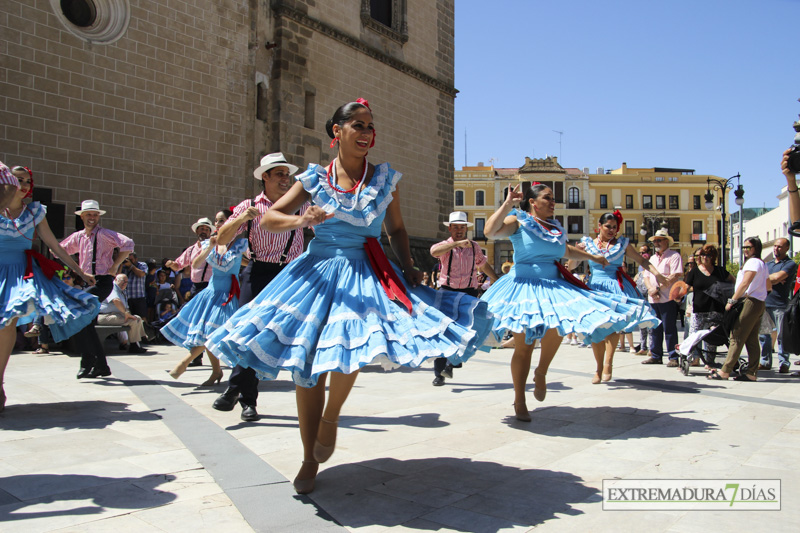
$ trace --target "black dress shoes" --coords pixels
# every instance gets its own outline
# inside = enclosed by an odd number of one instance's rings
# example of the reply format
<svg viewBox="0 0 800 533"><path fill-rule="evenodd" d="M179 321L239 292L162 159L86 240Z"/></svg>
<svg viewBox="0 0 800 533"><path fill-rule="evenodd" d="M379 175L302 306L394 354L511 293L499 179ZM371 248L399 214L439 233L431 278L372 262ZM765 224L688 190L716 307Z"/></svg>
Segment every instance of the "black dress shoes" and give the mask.
<svg viewBox="0 0 800 533"><path fill-rule="evenodd" d="M445 380L443 376L436 376L432 383L435 386L443 386L445 382Z"/></svg>
<svg viewBox="0 0 800 533"><path fill-rule="evenodd" d="M140 345L137 343L132 343L128 349L128 352L132 354L141 354L148 353L148 350L144 348Z"/></svg>
<svg viewBox="0 0 800 533"><path fill-rule="evenodd" d="M259 416L256 410L256 407L252 405L245 405L242 411L241 416L241 420L248 422L255 421L259 420Z"/></svg>
<svg viewBox="0 0 800 533"><path fill-rule="evenodd" d="M109 367L105 366L106 367L94 367L90 372L87 377L91 378L104 377L110 376L112 373Z"/></svg>
<svg viewBox="0 0 800 533"><path fill-rule="evenodd" d="M76 377L78 379L86 378L91 376L90 375L92 370L91 368L80 368L79 372Z"/></svg>
<svg viewBox="0 0 800 533"><path fill-rule="evenodd" d="M221 411L229 411L233 410L240 396L238 392L231 391L229 388L224 393L219 396L214 402L212 406L215 409Z"/></svg>

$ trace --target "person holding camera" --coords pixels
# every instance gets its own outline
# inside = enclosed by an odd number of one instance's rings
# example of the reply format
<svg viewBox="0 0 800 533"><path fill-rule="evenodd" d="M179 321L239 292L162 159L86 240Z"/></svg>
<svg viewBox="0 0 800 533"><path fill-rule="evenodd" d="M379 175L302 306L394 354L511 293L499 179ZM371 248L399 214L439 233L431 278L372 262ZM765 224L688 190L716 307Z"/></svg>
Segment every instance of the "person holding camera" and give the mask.
<svg viewBox="0 0 800 533"><path fill-rule="evenodd" d="M126 275L128 279L127 287L125 292L128 300L128 306L132 314L142 317L148 317L147 312L148 308L147 304L145 283L148 270L147 264L139 261L136 252L131 252L123 262L121 267L120 272Z"/></svg>

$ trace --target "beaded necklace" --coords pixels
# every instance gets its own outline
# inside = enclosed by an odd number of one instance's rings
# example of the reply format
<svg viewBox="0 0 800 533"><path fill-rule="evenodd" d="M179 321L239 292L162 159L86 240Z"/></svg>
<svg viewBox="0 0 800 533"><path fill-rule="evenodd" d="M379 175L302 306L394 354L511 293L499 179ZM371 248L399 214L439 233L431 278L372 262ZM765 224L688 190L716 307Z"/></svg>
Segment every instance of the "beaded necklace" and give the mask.
<svg viewBox="0 0 800 533"><path fill-rule="evenodd" d="M364 161L363 172L361 178L357 181L353 187L347 190L342 189L337 185L336 170L335 162L339 159L338 158L334 159L330 164L327 170L327 177L329 185L337 192L349 194L355 192L360 187L366 176L368 168L368 164L365 156Z"/></svg>
<svg viewBox="0 0 800 533"><path fill-rule="evenodd" d="M559 235L562 233L556 228L549 228L544 224L552 225L551 223L545 220L541 219L537 216L533 214L533 219L544 229L548 232L554 235Z"/></svg>

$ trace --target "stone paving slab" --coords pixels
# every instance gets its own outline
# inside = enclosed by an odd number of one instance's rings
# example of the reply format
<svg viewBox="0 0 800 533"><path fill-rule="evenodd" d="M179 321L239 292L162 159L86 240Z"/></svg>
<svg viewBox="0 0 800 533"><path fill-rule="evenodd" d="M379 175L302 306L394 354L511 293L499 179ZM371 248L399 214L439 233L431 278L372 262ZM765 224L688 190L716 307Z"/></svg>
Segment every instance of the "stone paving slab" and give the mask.
<svg viewBox="0 0 800 533"><path fill-rule="evenodd" d="M613 382L591 385L592 351L563 344L549 372L548 396L544 404L528 398L534 422L527 424L514 420L507 349L478 355L442 387L431 387L432 366L388 372L370 366L361 373L342 414L336 453L320 470L316 491L308 497L295 496L290 483L302 461L293 384L286 377L260 386L259 411L264 417L256 423L240 422L238 412L216 412L210 405L225 386L197 387L210 373L210 367L192 368L177 382L165 374L184 354L179 348L156 345L148 356L112 355L112 378L76 381L77 360L60 354L14 353L6 375L7 409L0 417L0 531L145 531L419 531L600 531L623 530L685 533L711 530L796 531L800 510L792 505L800 492L800 379L763 371L761 383L707 382L701 370L688 377L664 366L641 366L641 358L628 353L617 354ZM614 512L602 510L601 481L612 478L644 479L741 478L782 480L782 510L774 512Z"/></svg>

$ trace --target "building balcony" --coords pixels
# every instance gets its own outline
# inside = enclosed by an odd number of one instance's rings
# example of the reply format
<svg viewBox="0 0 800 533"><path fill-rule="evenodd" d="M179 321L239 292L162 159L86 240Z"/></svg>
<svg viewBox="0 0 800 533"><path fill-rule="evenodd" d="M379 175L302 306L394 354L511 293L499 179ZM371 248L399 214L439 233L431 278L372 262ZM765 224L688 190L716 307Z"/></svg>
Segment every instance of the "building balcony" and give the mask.
<svg viewBox="0 0 800 533"><path fill-rule="evenodd" d="M585 201L580 201L576 202L567 202L566 207L568 209L585 209Z"/></svg>

